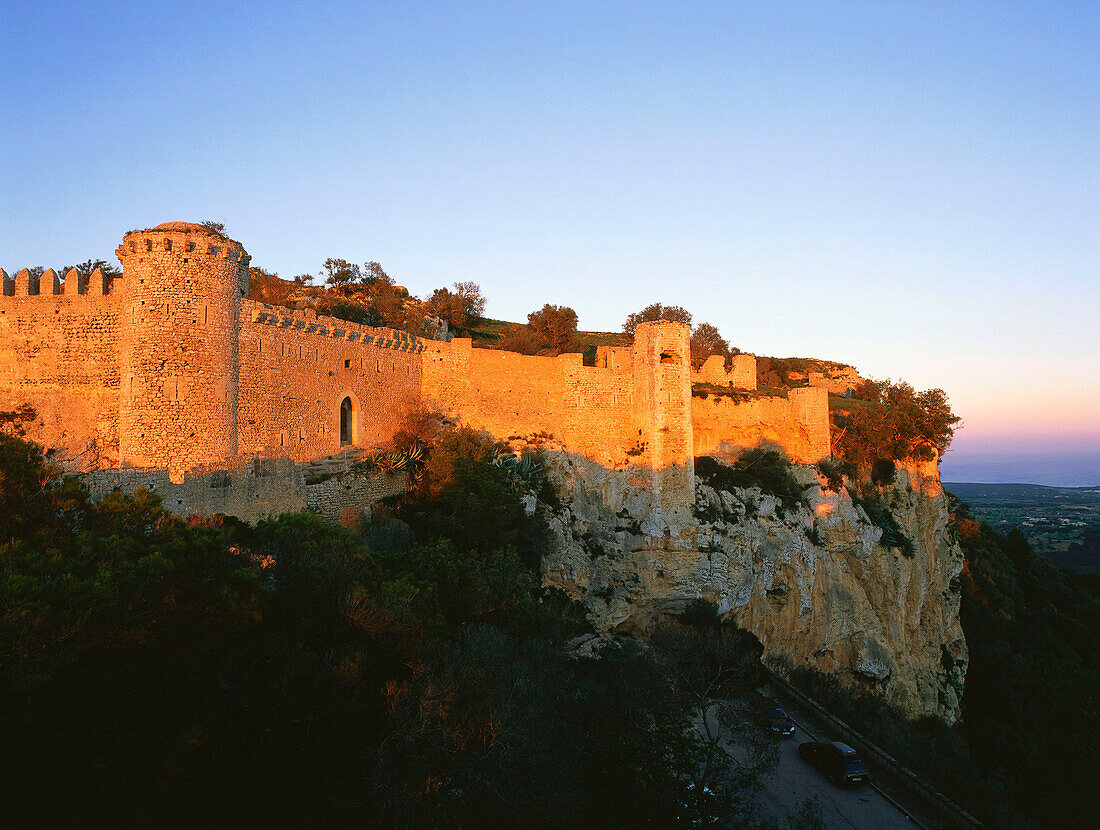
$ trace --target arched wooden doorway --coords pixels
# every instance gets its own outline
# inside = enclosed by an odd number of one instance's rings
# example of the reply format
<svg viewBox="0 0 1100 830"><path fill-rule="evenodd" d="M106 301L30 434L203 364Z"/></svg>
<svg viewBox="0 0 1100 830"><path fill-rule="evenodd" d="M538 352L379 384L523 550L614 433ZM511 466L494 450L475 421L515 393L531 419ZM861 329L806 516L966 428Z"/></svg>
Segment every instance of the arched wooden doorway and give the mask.
<svg viewBox="0 0 1100 830"><path fill-rule="evenodd" d="M350 397L345 397L340 404L340 442L341 446L350 445L354 444L355 434L355 426L354 421L355 407Z"/></svg>

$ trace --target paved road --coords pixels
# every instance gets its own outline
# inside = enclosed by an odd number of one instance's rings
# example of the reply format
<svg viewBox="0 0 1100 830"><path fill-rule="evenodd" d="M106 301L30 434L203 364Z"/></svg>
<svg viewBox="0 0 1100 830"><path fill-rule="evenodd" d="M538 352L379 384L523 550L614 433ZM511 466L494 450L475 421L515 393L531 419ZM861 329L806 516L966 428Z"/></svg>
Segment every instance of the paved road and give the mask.
<svg viewBox="0 0 1100 830"><path fill-rule="evenodd" d="M799 743L813 739L798 727L794 735L785 739L776 738L780 743L780 759L775 775L769 779L756 801L760 812L781 820L806 799L816 797L821 808L826 828L830 830L916 830L917 826L879 793L866 785L852 789L835 787L815 769L798 757Z"/></svg>

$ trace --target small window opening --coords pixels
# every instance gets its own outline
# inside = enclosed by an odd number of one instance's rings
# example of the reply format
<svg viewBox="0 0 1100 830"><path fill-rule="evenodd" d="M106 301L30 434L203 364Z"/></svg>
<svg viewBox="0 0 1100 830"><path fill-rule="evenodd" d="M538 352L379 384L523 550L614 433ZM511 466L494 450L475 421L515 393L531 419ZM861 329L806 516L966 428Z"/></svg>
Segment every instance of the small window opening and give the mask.
<svg viewBox="0 0 1100 830"><path fill-rule="evenodd" d="M350 368L351 363L351 359L345 359L344 362L344 367L346 368Z"/></svg>
<svg viewBox="0 0 1100 830"><path fill-rule="evenodd" d="M341 446L350 445L353 441L353 405L349 397L345 397L341 403L340 408L340 442Z"/></svg>
<svg viewBox="0 0 1100 830"><path fill-rule="evenodd" d="M664 364L678 364L680 361L678 356L672 353L662 352L660 356L660 362Z"/></svg>

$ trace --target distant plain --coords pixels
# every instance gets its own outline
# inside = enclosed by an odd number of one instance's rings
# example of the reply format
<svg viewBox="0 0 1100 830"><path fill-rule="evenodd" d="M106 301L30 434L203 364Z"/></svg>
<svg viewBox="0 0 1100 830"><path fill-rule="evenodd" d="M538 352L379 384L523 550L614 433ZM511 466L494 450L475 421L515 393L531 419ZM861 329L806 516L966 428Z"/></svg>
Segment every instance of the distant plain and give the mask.
<svg viewBox="0 0 1100 830"><path fill-rule="evenodd" d="M1086 487L1056 487L1022 483L961 483L944 481L944 488L970 506L973 516L990 523L998 532L1006 533L1013 527L1019 528L1036 552L1048 557L1054 564L1080 572L1100 573L1100 486Z"/></svg>

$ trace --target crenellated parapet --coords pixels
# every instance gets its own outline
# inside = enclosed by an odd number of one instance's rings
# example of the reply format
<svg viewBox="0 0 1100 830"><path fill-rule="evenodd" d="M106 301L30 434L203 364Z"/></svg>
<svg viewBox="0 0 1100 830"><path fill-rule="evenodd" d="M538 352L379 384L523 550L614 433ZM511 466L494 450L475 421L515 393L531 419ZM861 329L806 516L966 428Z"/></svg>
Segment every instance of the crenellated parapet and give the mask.
<svg viewBox="0 0 1100 830"><path fill-rule="evenodd" d="M61 277L53 269L49 269L38 276L25 267L12 277L0 268L0 278L3 288L1 297L20 297L39 296L46 297L105 296L111 294L113 285L117 279L106 275L98 268L88 275L82 276L76 268L72 268Z"/></svg>
<svg viewBox="0 0 1100 830"><path fill-rule="evenodd" d="M194 264L193 259L205 258L224 260L234 264L234 268L219 267L219 271L232 270L241 296L247 296L248 286L248 268L251 258L240 243L197 223L177 222L167 222L150 229L129 231L115 252L121 262L148 255L162 256L166 254L180 264Z"/></svg>
<svg viewBox="0 0 1100 830"><path fill-rule="evenodd" d="M254 323L279 329L341 340L354 344L417 354L425 350L425 341L406 332L394 329L369 327L330 317L311 315L312 319L288 309L265 305L261 308L253 311L251 319Z"/></svg>

